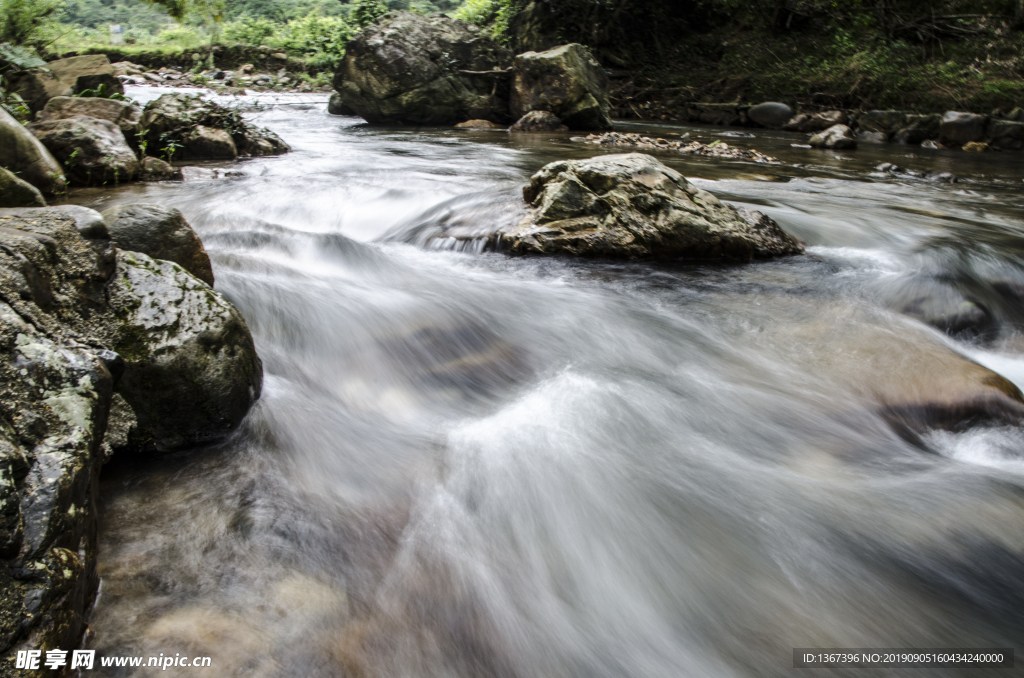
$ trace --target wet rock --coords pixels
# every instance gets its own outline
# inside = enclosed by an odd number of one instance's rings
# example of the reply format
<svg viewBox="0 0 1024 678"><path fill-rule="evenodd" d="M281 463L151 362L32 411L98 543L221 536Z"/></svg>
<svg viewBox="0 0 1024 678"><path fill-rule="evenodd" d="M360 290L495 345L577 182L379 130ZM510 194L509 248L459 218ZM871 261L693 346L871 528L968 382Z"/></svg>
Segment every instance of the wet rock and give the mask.
<svg viewBox="0 0 1024 678"><path fill-rule="evenodd" d="M541 52L527 52L516 56L514 63L514 76L510 100L510 109L514 118L521 118L531 111L550 111L572 130L606 130L612 128L609 112L607 75L585 46L577 44L568 44Z"/></svg>
<svg viewBox="0 0 1024 678"><path fill-rule="evenodd" d="M180 93L168 93L145 105L140 125L145 130L150 149L164 148L168 140L174 141L182 149L181 154L173 156L185 159L224 158L242 154L257 156L278 154L290 151L290 147L274 133L264 128L257 127L244 120L238 111L224 107L195 95ZM234 155L228 155L234 146ZM203 155L210 152L217 155Z"/></svg>
<svg viewBox="0 0 1024 678"><path fill-rule="evenodd" d="M84 239L92 240L108 241L110 237L101 214L93 209L77 205L60 205L56 206L50 206L43 210L33 208L11 209L0 209L0 218L7 216L15 216L33 219L71 219L75 228Z"/></svg>
<svg viewBox="0 0 1024 678"><path fill-rule="evenodd" d="M887 295L888 303L898 311L957 338L970 340L988 338L994 335L997 328L994 318L984 305L947 283L929 278L913 278L895 283Z"/></svg>
<svg viewBox="0 0 1024 678"><path fill-rule="evenodd" d="M986 132L990 147L1001 150L1018 151L1024 149L1024 121L998 120L991 120Z"/></svg>
<svg viewBox="0 0 1024 678"><path fill-rule="evenodd" d="M182 180L182 173L180 169L174 167L164 160L150 156L147 156L142 160L140 173L138 178L142 181L155 181L178 180Z"/></svg>
<svg viewBox="0 0 1024 678"><path fill-rule="evenodd" d="M894 132L906 126L907 112L903 111L885 110L873 110L859 115L857 119L857 125L861 130L866 131L880 133L885 135L887 140Z"/></svg>
<svg viewBox="0 0 1024 678"><path fill-rule="evenodd" d="M505 120L508 116L507 89L509 76L503 69L510 64L511 54L473 24L446 17L397 12L356 34L348 44L346 54L335 75L333 84L347 105L361 117L371 123L430 124L451 125L467 119Z"/></svg>
<svg viewBox="0 0 1024 678"><path fill-rule="evenodd" d="M139 164L134 152L130 148L120 128L108 121L79 116L71 119L34 123L27 127L56 158L62 162L71 182L82 185L95 185L132 180L138 174Z"/></svg>
<svg viewBox="0 0 1024 678"><path fill-rule="evenodd" d="M331 95L328 103L327 112L332 115L345 115L347 116L356 115L355 111L345 103L340 93L334 91Z"/></svg>
<svg viewBox="0 0 1024 678"><path fill-rule="evenodd" d="M923 172L900 167L892 163L883 163L875 167L876 171L888 173L903 178L919 179L936 183L954 183L958 180L953 173L935 171Z"/></svg>
<svg viewBox="0 0 1024 678"><path fill-rule="evenodd" d="M53 156L34 135L2 108L0 108L0 167L4 167L34 186L47 196L65 191L66 180L61 166Z"/></svg>
<svg viewBox="0 0 1024 678"><path fill-rule="evenodd" d="M568 131L569 128L555 115L548 111L530 111L520 118L509 130L511 132L557 132Z"/></svg>
<svg viewBox="0 0 1024 678"><path fill-rule="evenodd" d="M949 111L942 116L939 138L942 144L948 147L960 147L968 143L981 141L984 136L987 120L986 116L963 112Z"/></svg>
<svg viewBox="0 0 1024 678"><path fill-rule="evenodd" d="M835 125L817 134L810 137L809 144L813 147L839 150L846 149L857 149L857 142L850 128L845 125Z"/></svg>
<svg viewBox="0 0 1024 678"><path fill-rule="evenodd" d="M505 130L505 127L487 120L469 120L455 125L455 129L487 130Z"/></svg>
<svg viewBox="0 0 1024 678"><path fill-rule="evenodd" d="M22 96L33 112L41 111L49 99L59 96L68 97L103 85L107 96L114 93L124 94L123 86L115 75L110 63L105 55L83 55L49 62L45 69L32 69L19 73L11 79L11 89Z"/></svg>
<svg viewBox="0 0 1024 678"><path fill-rule="evenodd" d="M243 317L223 296L173 262L155 260L139 252L119 252L117 270L107 292L116 321L96 329L101 341L125 359L125 372L117 387L138 419L138 444L151 444L160 451L220 441L237 427L253 402L259 397L262 383L262 367Z"/></svg>
<svg viewBox="0 0 1024 678"><path fill-rule="evenodd" d="M793 109L784 103L774 102L765 102L757 105L750 108L747 113L749 119L761 126L771 128L782 128L793 116Z"/></svg>
<svg viewBox="0 0 1024 678"><path fill-rule="evenodd" d="M905 126L896 132L893 137L894 142L903 144L916 145L920 144L927 140L938 138L941 121L941 116L937 114L927 115L906 115Z"/></svg>
<svg viewBox="0 0 1024 678"><path fill-rule="evenodd" d="M199 237L177 209L153 204L130 204L115 207L105 211L102 215L114 244L120 249L144 253L152 258L170 261L178 264L187 271L212 287L214 279L210 260Z"/></svg>
<svg viewBox="0 0 1024 678"><path fill-rule="evenodd" d="M84 116L108 121L118 126L128 139L136 133L141 116L142 108L136 103L96 97L54 97L48 101L43 109L37 116L37 121L42 122L72 118L76 116Z"/></svg>
<svg viewBox="0 0 1024 678"><path fill-rule="evenodd" d="M984 153L991 150L989 144L982 142L969 142L963 145L962 150L966 152L975 153Z"/></svg>
<svg viewBox="0 0 1024 678"><path fill-rule="evenodd" d="M856 134L857 141L880 144L889 142L885 134L879 132L861 131Z"/></svg>
<svg viewBox="0 0 1024 678"><path fill-rule="evenodd" d="M849 125L849 118L845 112L837 110L814 113L805 122L802 131L809 132L816 132L825 130L835 125Z"/></svg>
<svg viewBox="0 0 1024 678"><path fill-rule="evenodd" d="M935 140L930 139L922 142L921 147L927 149L937 150L946 148L942 144Z"/></svg>
<svg viewBox="0 0 1024 678"><path fill-rule="evenodd" d="M792 117L783 125L783 129L787 131L803 132L807 132L806 125L810 118L809 114L799 114Z"/></svg>
<svg viewBox="0 0 1024 678"><path fill-rule="evenodd" d="M637 154L611 155L580 161L564 161L548 164L532 177L530 185L524 188L524 197L535 209L518 225L498 233L497 248L517 254L567 254L575 256L627 258L644 257L676 257L747 260L802 253L801 245L764 215L736 210L689 183L683 176L648 155Z"/></svg>
<svg viewBox="0 0 1024 678"><path fill-rule="evenodd" d="M40 191L27 182L22 180L8 170L0 167L0 207L18 207L27 206L38 207L45 206L45 201Z"/></svg>

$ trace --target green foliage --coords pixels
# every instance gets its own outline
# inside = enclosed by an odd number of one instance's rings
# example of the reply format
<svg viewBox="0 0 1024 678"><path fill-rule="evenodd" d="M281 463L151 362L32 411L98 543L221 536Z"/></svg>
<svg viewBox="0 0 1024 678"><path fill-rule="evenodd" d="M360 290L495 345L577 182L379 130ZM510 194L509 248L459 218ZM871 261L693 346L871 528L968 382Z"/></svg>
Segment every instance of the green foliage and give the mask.
<svg viewBox="0 0 1024 678"><path fill-rule="evenodd" d="M499 0L467 0L463 5L456 10L452 16L457 19L463 20L481 26L491 23L496 17L500 4Z"/></svg>
<svg viewBox="0 0 1024 678"><path fill-rule="evenodd" d="M166 11L157 6L137 0L68 0L65 11L61 19L64 23L76 25L80 27L106 30L109 24L119 24L129 27L125 37L132 37L133 32L145 31L146 36L158 32L172 21Z"/></svg>
<svg viewBox="0 0 1024 678"><path fill-rule="evenodd" d="M381 0L356 0L350 15L350 19L353 25L360 29L365 28L376 23L389 11L387 5Z"/></svg>
<svg viewBox="0 0 1024 678"><path fill-rule="evenodd" d="M244 17L239 20L225 24L223 31L223 38L229 42L257 45L267 44L269 39L279 28L280 24L264 17Z"/></svg>
<svg viewBox="0 0 1024 678"><path fill-rule="evenodd" d="M63 0L0 0L0 42L16 45L25 45L40 46L52 38L53 26L63 7Z"/></svg>

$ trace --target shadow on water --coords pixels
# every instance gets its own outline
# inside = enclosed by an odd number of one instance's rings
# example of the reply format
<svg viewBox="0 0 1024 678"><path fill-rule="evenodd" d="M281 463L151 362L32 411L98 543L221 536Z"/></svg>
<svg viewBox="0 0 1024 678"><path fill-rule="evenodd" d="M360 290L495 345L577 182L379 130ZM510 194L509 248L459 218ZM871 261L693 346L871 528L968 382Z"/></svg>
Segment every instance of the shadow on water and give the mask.
<svg viewBox="0 0 1024 678"><path fill-rule="evenodd" d="M1011 646L1024 636L1024 433L1004 423L903 435L883 411L972 374L967 356L1024 385L1021 166L1007 155L976 159L891 147L831 155L790 146L800 140L775 132L735 140L781 158L781 167L665 158L702 186L733 203L757 206L810 245L806 256L748 265L514 259L482 251L480 239L525 214L517 193L531 173L550 160L604 152L556 136L376 128L315 109L281 106L257 114L296 149L286 156L210 166L236 175L77 193L72 199L101 209L122 202L156 202L181 208L212 254L218 289L238 305L253 332L266 372L264 395L234 437L223 445L158 459L116 460L105 470L102 489L101 594L92 622L100 655L211 655L218 676L790 676L793 647ZM958 172L963 183L937 185L872 174L879 161ZM630 130L711 136L720 129L630 125ZM944 677L996 675L995 669L933 669ZM815 675L854 676L857 671L817 670ZM147 667L105 675L151 675Z"/></svg>

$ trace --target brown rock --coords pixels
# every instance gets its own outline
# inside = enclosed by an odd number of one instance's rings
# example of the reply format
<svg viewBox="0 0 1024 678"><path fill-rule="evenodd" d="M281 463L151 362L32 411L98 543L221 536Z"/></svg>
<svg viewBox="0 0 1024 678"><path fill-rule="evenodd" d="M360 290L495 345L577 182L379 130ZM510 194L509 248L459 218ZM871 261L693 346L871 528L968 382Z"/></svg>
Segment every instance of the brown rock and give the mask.
<svg viewBox="0 0 1024 678"><path fill-rule="evenodd" d="M530 111L520 118L509 130L511 132L526 133L547 132L559 132L568 131L568 127L564 125L560 119L552 113L548 111Z"/></svg>

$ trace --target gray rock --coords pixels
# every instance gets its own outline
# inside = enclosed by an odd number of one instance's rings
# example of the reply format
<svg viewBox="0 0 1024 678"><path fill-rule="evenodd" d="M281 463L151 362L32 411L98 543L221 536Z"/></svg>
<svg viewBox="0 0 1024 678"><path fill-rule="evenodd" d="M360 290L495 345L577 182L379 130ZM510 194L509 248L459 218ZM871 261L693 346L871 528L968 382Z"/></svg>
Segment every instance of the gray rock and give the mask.
<svg viewBox="0 0 1024 678"><path fill-rule="evenodd" d="M781 128L787 131L802 132L807 132L806 127L811 115L805 114L797 114L789 119Z"/></svg>
<svg viewBox="0 0 1024 678"><path fill-rule="evenodd" d="M893 136L893 141L897 143L917 145L929 140L938 139L941 120L941 116L937 114L929 115L907 115L905 119L905 126L896 132Z"/></svg>
<svg viewBox="0 0 1024 678"><path fill-rule="evenodd" d="M45 210L34 208L6 209L0 209L0 217L9 216L17 216L32 219L71 219L76 229L82 237L88 240L97 240L108 241L110 237L101 214L95 210L79 205L48 206Z"/></svg>
<svg viewBox="0 0 1024 678"><path fill-rule="evenodd" d="M153 258L177 263L190 273L212 287L215 281L209 257L199 237L177 209L153 204L130 204L117 206L103 212L102 215L111 238L119 249L143 253Z"/></svg>
<svg viewBox="0 0 1024 678"><path fill-rule="evenodd" d="M986 116L963 112L949 111L943 115L940 125L939 141L946 147L959 147L971 142L981 141L984 137L987 120Z"/></svg>
<svg viewBox="0 0 1024 678"><path fill-rule="evenodd" d="M583 161L562 161L549 164L532 177L530 185L524 188L524 198L535 208L519 225L500 231L495 238L498 249L517 254L564 254L587 257L637 258L642 257L749 260L802 253L800 243L763 214L736 210L688 182L683 176L647 154L604 155Z"/></svg>
<svg viewBox="0 0 1024 678"><path fill-rule="evenodd" d="M771 128L781 128L792 118L794 112L791 107L783 103L775 102L764 102L750 108L747 113L748 117L754 122L761 126Z"/></svg>
<svg viewBox="0 0 1024 678"><path fill-rule="evenodd" d="M879 144L888 143L888 137L884 134L879 132L861 131L857 133L856 138L860 141Z"/></svg>
<svg viewBox="0 0 1024 678"><path fill-rule="evenodd" d="M104 98L88 97L54 97L48 101L42 111L37 114L37 122L66 119L78 116L84 116L108 121L118 126L127 138L133 136L138 130L142 109L137 103Z"/></svg>
<svg viewBox="0 0 1024 678"><path fill-rule="evenodd" d="M567 131L568 129L556 115L548 111L530 111L520 118L509 130L511 132L556 132Z"/></svg>
<svg viewBox="0 0 1024 678"><path fill-rule="evenodd" d="M21 179L30 183L46 195L52 195L63 192L66 187L66 180L60 164L35 136L2 108L0 108L0 166L17 174Z"/></svg>
<svg viewBox="0 0 1024 678"><path fill-rule="evenodd" d="M333 92L331 95L328 103L327 112L332 115L340 115L351 116L356 115L356 111L346 104L339 92Z"/></svg>
<svg viewBox="0 0 1024 678"><path fill-rule="evenodd" d="M914 277L894 283L893 288L887 295L889 304L899 312L915 318L952 336L963 339L989 338L994 335L997 328L995 320L984 305L947 283L930 278Z"/></svg>
<svg viewBox="0 0 1024 678"><path fill-rule="evenodd" d="M142 253L121 251L118 257L117 270L107 292L116 321L97 329L100 340L125 359L125 372L117 387L137 417L138 444L151 444L160 451L217 442L234 430L262 390L262 367L247 327L239 312L221 295L176 264L152 259Z"/></svg>
<svg viewBox="0 0 1024 678"><path fill-rule="evenodd" d="M809 132L816 132L825 130L835 125L849 125L849 118L845 112L837 110L814 113L805 123L802 131Z"/></svg>
<svg viewBox="0 0 1024 678"><path fill-rule="evenodd" d="M10 171L0 167L0 207L20 207L25 206L38 207L45 206L45 200L37 188L19 178Z"/></svg>
<svg viewBox="0 0 1024 678"><path fill-rule="evenodd" d="M612 128L609 112L607 75L587 48L578 44L568 44L541 52L528 52L516 56L514 63L514 76L509 107L514 118L521 118L531 111L550 111L572 130L606 130Z"/></svg>
<svg viewBox="0 0 1024 678"><path fill-rule="evenodd" d="M142 161L139 177L140 181L151 181L182 180L182 173L180 169L174 167L169 163L161 159L150 156L146 156Z"/></svg>
<svg viewBox="0 0 1024 678"><path fill-rule="evenodd" d="M109 121L79 116L74 118L35 123L27 127L57 159L62 162L72 182L81 185L95 185L133 180L139 170L139 163L119 127Z"/></svg>
<svg viewBox="0 0 1024 678"><path fill-rule="evenodd" d="M450 125L468 119L506 120L508 116L507 90L509 77L503 70L511 60L511 54L473 24L441 16L429 17L408 12L391 13L380 22L361 31L348 44L346 54L335 75L333 85L347 105L359 116L372 123L429 124Z"/></svg>
<svg viewBox="0 0 1024 678"><path fill-rule="evenodd" d="M998 120L990 120L986 134L990 146L999 150L1018 151L1024 149L1024 121Z"/></svg>
<svg viewBox="0 0 1024 678"><path fill-rule="evenodd" d="M181 149L172 156L176 159L196 159L234 157L226 154L232 149L225 136L229 137L236 155L270 155L290 152L290 147L274 133L264 128L257 127L244 120L238 112L204 99L199 96L182 93L168 93L147 104L143 111L140 127L145 130L149 150L157 150L166 146L168 140L174 141ZM208 152L218 155L201 155Z"/></svg>
<svg viewBox="0 0 1024 678"><path fill-rule="evenodd" d="M31 69L17 74L11 78L11 89L22 96L33 112L41 111L51 98L61 96L68 97L104 85L106 95L125 93L123 86L117 78L109 61L105 55L83 55L49 62L45 69Z"/></svg>
<svg viewBox="0 0 1024 678"><path fill-rule="evenodd" d="M857 141L854 137L852 132L848 126L837 124L810 137L809 144L813 147L840 150L857 148Z"/></svg>

